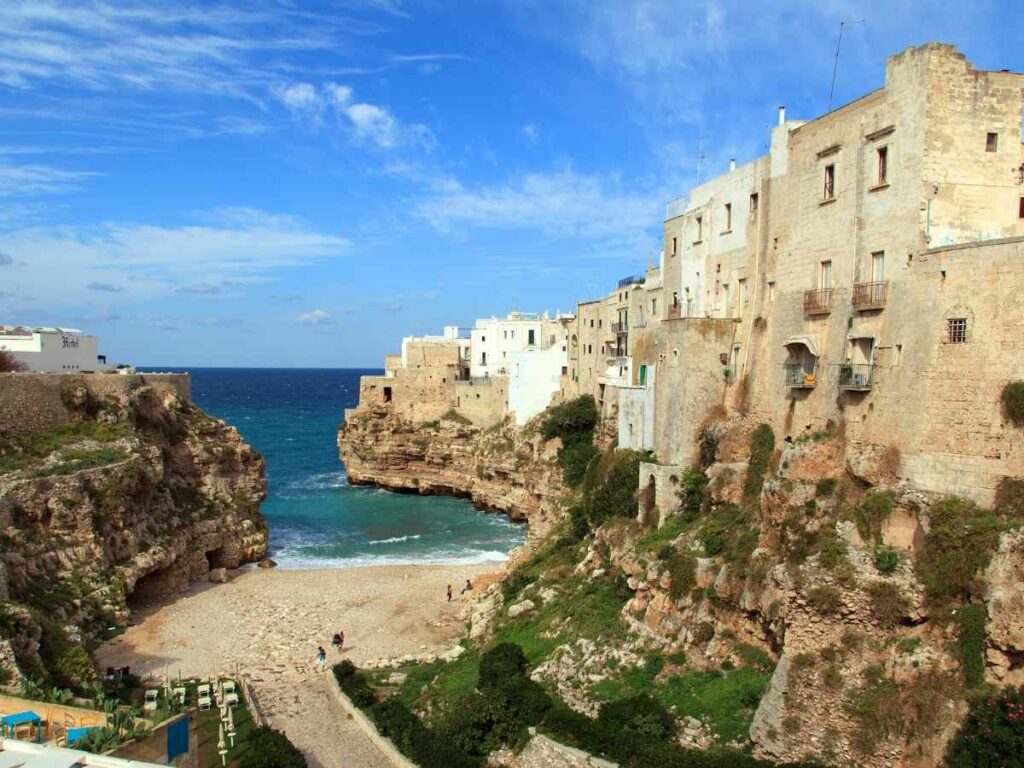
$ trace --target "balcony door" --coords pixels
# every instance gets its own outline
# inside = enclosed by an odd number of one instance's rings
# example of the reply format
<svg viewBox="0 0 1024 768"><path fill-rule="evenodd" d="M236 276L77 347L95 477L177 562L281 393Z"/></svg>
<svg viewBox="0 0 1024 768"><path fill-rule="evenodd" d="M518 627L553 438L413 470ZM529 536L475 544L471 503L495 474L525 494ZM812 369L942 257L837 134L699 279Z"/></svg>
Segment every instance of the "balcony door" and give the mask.
<svg viewBox="0 0 1024 768"><path fill-rule="evenodd" d="M885 281L885 275L884 252L877 252L872 254L871 271L871 282L878 283Z"/></svg>
<svg viewBox="0 0 1024 768"><path fill-rule="evenodd" d="M831 275L832 271L832 262L830 261L822 261L820 264L819 277L819 284L818 288L821 290L827 290L831 289L832 279Z"/></svg>

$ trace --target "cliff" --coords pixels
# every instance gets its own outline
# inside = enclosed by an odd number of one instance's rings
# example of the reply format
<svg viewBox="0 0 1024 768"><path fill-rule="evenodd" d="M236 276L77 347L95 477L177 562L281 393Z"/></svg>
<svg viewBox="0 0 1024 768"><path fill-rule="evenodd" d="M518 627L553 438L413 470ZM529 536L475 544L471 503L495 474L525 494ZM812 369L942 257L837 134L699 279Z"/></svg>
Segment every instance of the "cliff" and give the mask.
<svg viewBox="0 0 1024 768"><path fill-rule="evenodd" d="M126 623L134 606L175 593L197 580L223 578L223 571L264 557L268 532L258 507L266 492L263 459L245 444L235 429L203 413L175 388L149 386L142 377L107 377L112 382L101 395L89 387L88 378L55 377L65 412L61 418L47 418L46 427L29 433L14 429L0 436L0 630L21 670L7 670L63 685L82 685L92 674L85 651Z"/></svg>
<svg viewBox="0 0 1024 768"><path fill-rule="evenodd" d="M348 481L353 484L370 484L397 491L465 497L483 509L504 513L514 520L529 522L531 533L543 533L561 514L561 499L565 491L556 459L559 442L543 440L533 425L520 428L504 423L485 429L470 424L464 419L448 417L436 421L417 424L400 417L384 406L364 407L352 412L339 429L338 442L340 456L345 465Z"/></svg>

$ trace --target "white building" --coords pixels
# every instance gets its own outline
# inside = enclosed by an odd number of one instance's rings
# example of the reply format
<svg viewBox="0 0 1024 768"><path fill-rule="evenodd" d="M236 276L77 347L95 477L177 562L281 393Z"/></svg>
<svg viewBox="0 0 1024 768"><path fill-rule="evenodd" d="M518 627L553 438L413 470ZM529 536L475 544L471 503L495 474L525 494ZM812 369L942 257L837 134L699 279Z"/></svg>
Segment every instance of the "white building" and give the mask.
<svg viewBox="0 0 1024 768"><path fill-rule="evenodd" d="M84 334L76 329L43 327L5 326L0 325L0 348L11 353L13 357L26 365L30 372L98 372L111 370L115 367L107 363L105 356L98 353L98 337Z"/></svg>
<svg viewBox="0 0 1024 768"><path fill-rule="evenodd" d="M0 738L0 765L21 768L166 768L165 764L125 759L46 744L39 744L7 738Z"/></svg>
<svg viewBox="0 0 1024 768"><path fill-rule="evenodd" d="M553 395L560 390L560 377L568 375L567 329L560 327L555 342L546 348L535 347L511 352L509 358L508 410L514 414L516 424L522 425L549 406Z"/></svg>
<svg viewBox="0 0 1024 768"><path fill-rule="evenodd" d="M655 365L644 366L642 381L638 386L620 385L618 396L618 447L641 451L654 450L654 418L655 414L654 391Z"/></svg>
<svg viewBox="0 0 1024 768"><path fill-rule="evenodd" d="M471 347L472 351L470 375L475 378L489 377L510 374L511 355L528 350L546 350L564 337L565 329L559 319L552 320L546 313L542 315L514 312L503 318L477 319L471 333Z"/></svg>

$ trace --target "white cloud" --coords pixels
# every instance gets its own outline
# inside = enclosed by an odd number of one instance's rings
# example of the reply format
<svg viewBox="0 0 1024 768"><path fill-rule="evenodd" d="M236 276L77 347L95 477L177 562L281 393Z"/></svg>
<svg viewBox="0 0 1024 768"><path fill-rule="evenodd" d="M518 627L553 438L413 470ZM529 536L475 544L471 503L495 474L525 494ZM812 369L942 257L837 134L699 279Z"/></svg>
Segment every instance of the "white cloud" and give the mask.
<svg viewBox="0 0 1024 768"><path fill-rule="evenodd" d="M79 182L96 174L88 172L71 171L44 165L0 165L0 196L13 196L50 194L66 192L76 187Z"/></svg>
<svg viewBox="0 0 1024 768"><path fill-rule="evenodd" d="M135 301L170 295L179 291L208 295L228 286L265 280L271 271L283 267L297 267L345 254L350 244L344 237L317 231L295 217L245 208L228 208L201 216L200 223L175 226L118 222L109 222L90 227L32 227L4 233L4 250L17 262L7 283L23 292L41 297L40 301L49 306L88 305L95 297L88 285L122 286L123 301ZM61 281L52 280L59 273Z"/></svg>
<svg viewBox="0 0 1024 768"><path fill-rule="evenodd" d="M538 143L540 137L539 130L535 124L527 124L523 126L522 131L528 145L532 147Z"/></svg>
<svg viewBox="0 0 1024 768"><path fill-rule="evenodd" d="M593 239L612 238L634 238L644 234L658 219L664 194L656 190L641 191L626 189L617 178L577 174L569 169L549 174L529 174L509 183L468 189L450 179L440 186L434 196L421 202L415 212L440 231L452 231L465 225L478 227L541 231L550 236Z"/></svg>
<svg viewBox="0 0 1024 768"><path fill-rule="evenodd" d="M322 120L325 106L323 98L314 86L308 83L278 84L271 88L272 95L291 112L299 118L317 126Z"/></svg>
<svg viewBox="0 0 1024 768"><path fill-rule="evenodd" d="M369 141L382 148L389 148L394 146L396 142L396 123L394 118L387 110L372 104L364 103L357 103L345 108L345 113L350 120L353 126L355 138L360 141Z"/></svg>
<svg viewBox="0 0 1024 768"><path fill-rule="evenodd" d="M306 325L327 325L333 323L333 319L329 313L321 309L315 309L302 314L297 318L296 322Z"/></svg>

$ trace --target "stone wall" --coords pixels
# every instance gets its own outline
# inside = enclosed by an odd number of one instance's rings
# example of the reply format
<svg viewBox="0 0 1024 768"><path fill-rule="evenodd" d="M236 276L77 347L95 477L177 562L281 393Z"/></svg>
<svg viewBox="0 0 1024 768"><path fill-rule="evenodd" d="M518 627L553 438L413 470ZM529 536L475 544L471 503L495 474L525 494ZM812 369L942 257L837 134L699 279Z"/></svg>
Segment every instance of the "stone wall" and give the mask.
<svg viewBox="0 0 1024 768"><path fill-rule="evenodd" d="M454 382L454 408L457 413L471 420L474 425L488 427L501 421L507 411L506 405L508 401L509 379L505 375L500 377L478 378Z"/></svg>
<svg viewBox="0 0 1024 768"><path fill-rule="evenodd" d="M24 435L58 427L70 421L71 415L62 400L62 390L69 381L82 382L96 398L116 398L126 396L141 386L149 386L159 392L172 392L186 402L191 402L190 375L186 374L60 374L38 373L1 373L0 378L0 435Z"/></svg>

